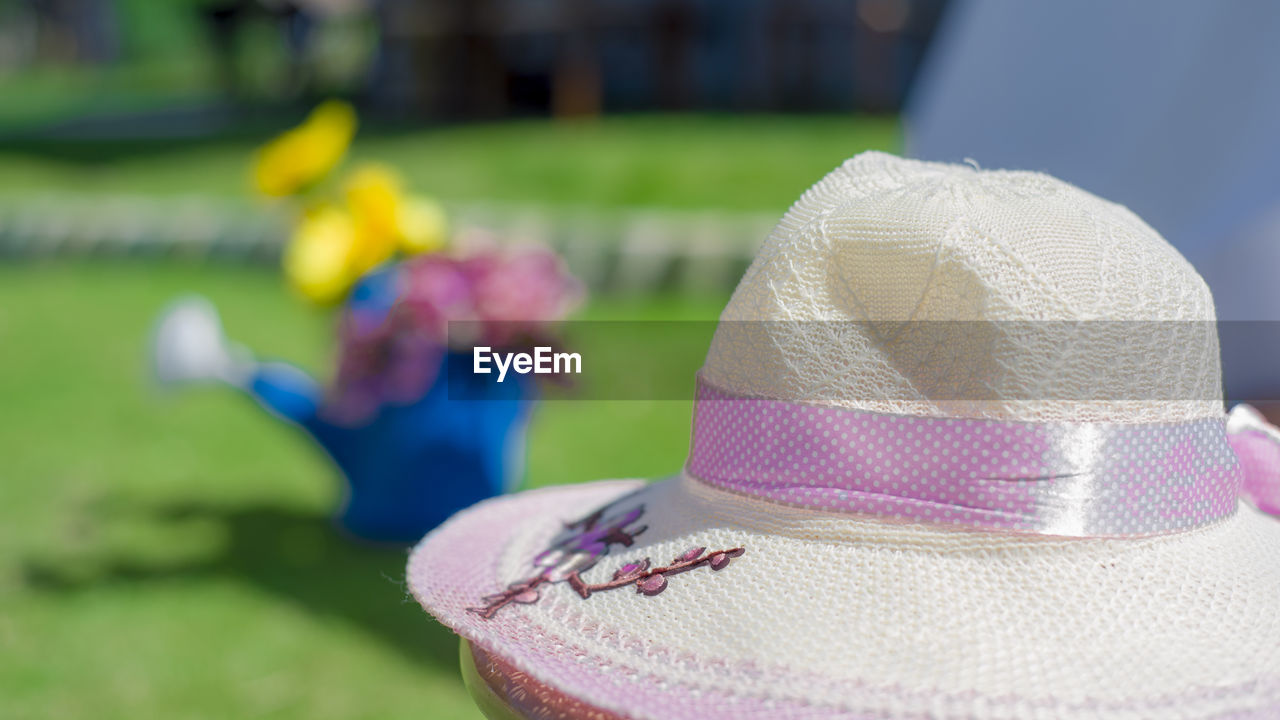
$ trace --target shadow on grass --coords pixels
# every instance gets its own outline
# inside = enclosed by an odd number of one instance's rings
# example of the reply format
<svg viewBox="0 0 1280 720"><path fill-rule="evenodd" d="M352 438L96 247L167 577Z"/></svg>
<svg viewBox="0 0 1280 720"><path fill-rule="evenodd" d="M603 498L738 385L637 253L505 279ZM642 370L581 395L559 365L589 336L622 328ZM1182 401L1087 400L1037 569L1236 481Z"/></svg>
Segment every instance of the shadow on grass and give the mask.
<svg viewBox="0 0 1280 720"><path fill-rule="evenodd" d="M36 592L73 593L112 585L152 583L180 579L223 578L241 582L286 600L324 620L343 622L362 629L411 661L454 673L457 667L457 637L428 616L408 594L403 575L408 554L404 548L371 546L343 536L326 517L284 508L268 506L232 507L184 503L141 509L143 522L180 525L186 523L211 524L224 532L226 541L214 554L170 562L103 556L44 557L27 561L24 566L26 584ZM134 508L127 513L133 522L140 509Z"/></svg>

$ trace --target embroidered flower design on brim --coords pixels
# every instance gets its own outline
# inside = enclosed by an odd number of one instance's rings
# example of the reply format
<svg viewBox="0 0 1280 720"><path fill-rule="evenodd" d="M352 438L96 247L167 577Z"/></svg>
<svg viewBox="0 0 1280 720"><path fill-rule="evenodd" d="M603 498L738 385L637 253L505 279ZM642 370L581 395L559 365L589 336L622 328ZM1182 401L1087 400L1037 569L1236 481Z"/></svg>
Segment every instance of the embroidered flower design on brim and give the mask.
<svg viewBox="0 0 1280 720"><path fill-rule="evenodd" d="M708 552L705 547L690 548L665 566L654 567L649 557L622 564L607 582L588 583L581 575L592 569L614 546L630 547L647 526L634 526L644 513L644 505L615 509L626 500L605 505L578 521L565 524L564 529L531 563L540 571L530 577L511 584L504 591L484 596L484 606L470 607L468 611L486 619L492 618L501 609L512 604L531 604L540 600L542 588L553 583L566 583L585 600L594 593L631 586L637 593L647 596L659 595L668 586L668 577L704 566L716 571L724 569L733 558L739 557L746 551L740 547Z"/></svg>

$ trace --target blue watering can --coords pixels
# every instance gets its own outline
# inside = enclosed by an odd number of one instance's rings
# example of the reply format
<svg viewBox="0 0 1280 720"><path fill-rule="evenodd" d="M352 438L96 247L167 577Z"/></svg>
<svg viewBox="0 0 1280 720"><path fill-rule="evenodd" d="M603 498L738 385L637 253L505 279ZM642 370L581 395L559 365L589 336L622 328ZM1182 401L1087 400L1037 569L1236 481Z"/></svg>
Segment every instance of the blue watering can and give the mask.
<svg viewBox="0 0 1280 720"><path fill-rule="evenodd" d="M480 500L511 490L521 477L527 424L537 388L527 376L509 376L500 384L494 375L476 375L470 369L470 357L443 354L433 382L418 399L402 403L385 403L359 424L338 423L326 418L323 387L305 372L290 363L257 360L246 348L226 339L214 306L203 298L191 297L174 302L160 317L152 341L152 363L158 381L168 386L210 382L238 389L276 417L295 426L314 439L341 471L346 483L346 494L336 518L341 527L358 537L378 542L411 543L454 513ZM375 308L387 299L374 282L353 293L352 302Z"/></svg>

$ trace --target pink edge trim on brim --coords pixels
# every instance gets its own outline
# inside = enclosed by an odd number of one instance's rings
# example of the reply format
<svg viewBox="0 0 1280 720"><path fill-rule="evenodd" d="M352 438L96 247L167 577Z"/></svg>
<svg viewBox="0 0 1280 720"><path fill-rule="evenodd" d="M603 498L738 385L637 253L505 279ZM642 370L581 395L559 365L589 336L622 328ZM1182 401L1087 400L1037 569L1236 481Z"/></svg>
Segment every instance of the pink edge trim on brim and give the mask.
<svg viewBox="0 0 1280 720"><path fill-rule="evenodd" d="M488 500L458 514L425 537L411 553L407 570L411 594L427 611L464 638L496 654L527 675L596 707L630 718L661 718L665 720L775 720L780 717L803 717L818 720L852 717L845 711L829 707L777 702L664 682L590 653L571 639L551 636L538 630L518 607L507 607L502 614L486 620L466 611L483 597L506 586L498 577L498 564L517 529L531 519L556 519L598 506L646 485L643 481L605 481L585 485L543 489Z"/></svg>

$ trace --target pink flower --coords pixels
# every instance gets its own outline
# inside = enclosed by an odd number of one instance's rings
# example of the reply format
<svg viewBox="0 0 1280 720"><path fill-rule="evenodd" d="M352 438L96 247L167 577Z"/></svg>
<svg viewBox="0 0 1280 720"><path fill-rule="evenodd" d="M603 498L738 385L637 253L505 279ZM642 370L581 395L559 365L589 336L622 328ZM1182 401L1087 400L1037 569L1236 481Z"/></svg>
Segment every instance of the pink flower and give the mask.
<svg viewBox="0 0 1280 720"><path fill-rule="evenodd" d="M478 244L458 255L430 254L417 256L375 272L392 274L392 281L384 286L387 306L361 307L353 303L345 307L339 329L340 351L337 374L326 405L326 416L349 424L368 418L385 402L410 403L420 397L431 385L447 350L468 350L473 344L510 349L547 342L548 324L563 319L581 299L582 289L555 253L543 247L504 248Z"/></svg>

